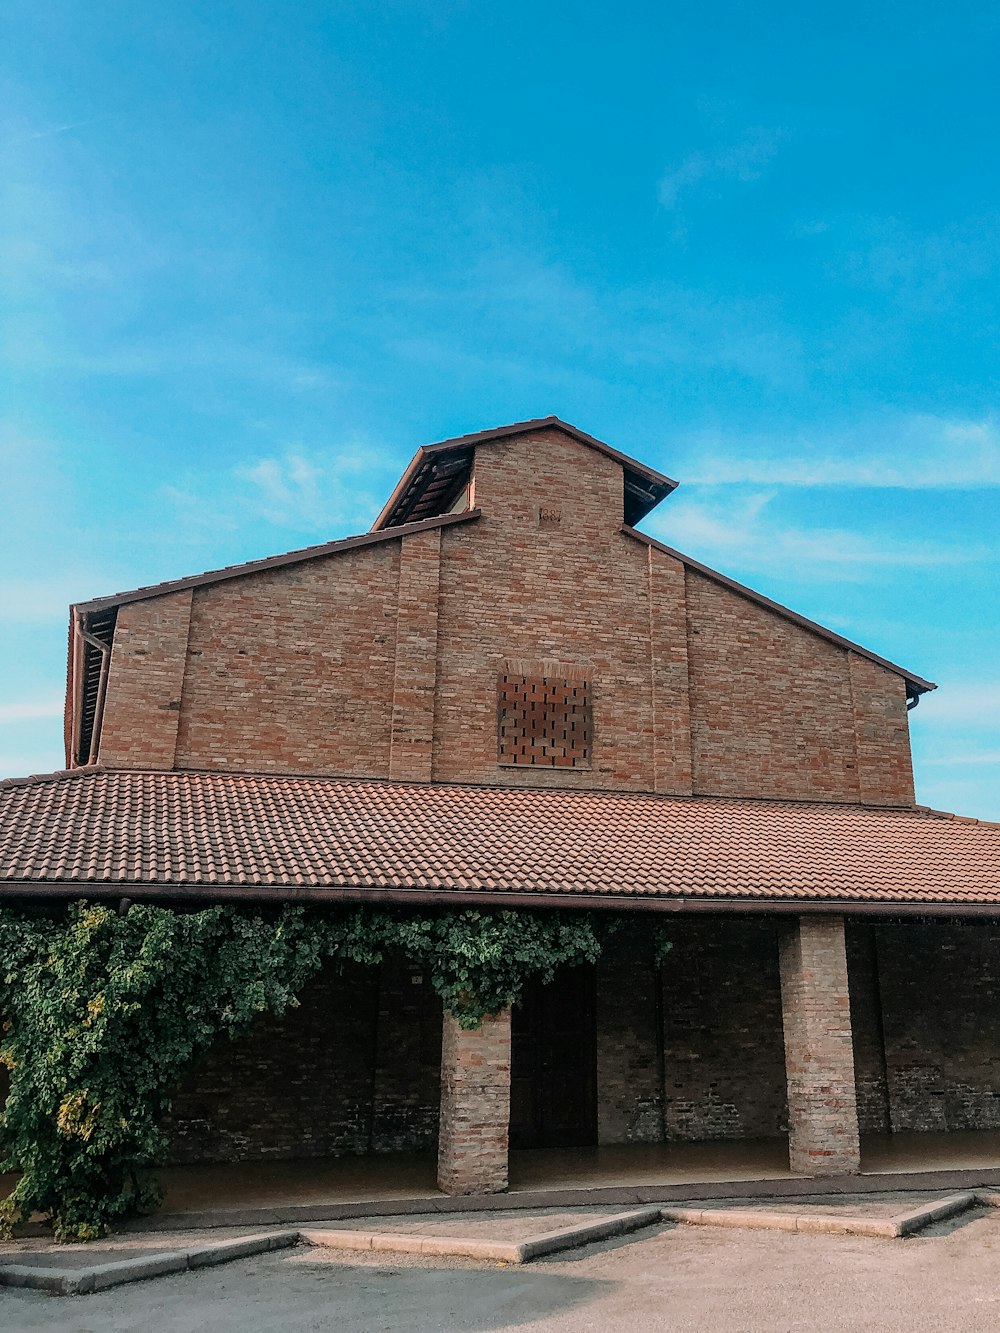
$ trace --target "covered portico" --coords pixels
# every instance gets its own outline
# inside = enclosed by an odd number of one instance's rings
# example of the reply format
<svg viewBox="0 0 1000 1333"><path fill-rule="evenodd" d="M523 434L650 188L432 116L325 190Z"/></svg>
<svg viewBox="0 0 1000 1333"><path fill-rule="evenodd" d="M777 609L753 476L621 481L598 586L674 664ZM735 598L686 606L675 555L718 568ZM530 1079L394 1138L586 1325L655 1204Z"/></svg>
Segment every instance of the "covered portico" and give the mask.
<svg viewBox="0 0 1000 1333"><path fill-rule="evenodd" d="M206 1054L174 1097L171 1156L177 1167L419 1155L446 1195L487 1194L580 1171L720 1178L841 1177L867 1169L866 1147L892 1159L891 1135L991 1133L1000 1128L1000 828L926 811L840 804L199 773L94 770L13 783L4 790L3 894L39 907L63 899L159 902L182 911L216 902L332 907L384 903L403 908L613 915L627 924L603 945L599 961L526 982L517 1004L464 1028L443 1005L426 969L402 957L316 979L300 1008ZM659 931L673 947L658 959L650 940Z"/></svg>

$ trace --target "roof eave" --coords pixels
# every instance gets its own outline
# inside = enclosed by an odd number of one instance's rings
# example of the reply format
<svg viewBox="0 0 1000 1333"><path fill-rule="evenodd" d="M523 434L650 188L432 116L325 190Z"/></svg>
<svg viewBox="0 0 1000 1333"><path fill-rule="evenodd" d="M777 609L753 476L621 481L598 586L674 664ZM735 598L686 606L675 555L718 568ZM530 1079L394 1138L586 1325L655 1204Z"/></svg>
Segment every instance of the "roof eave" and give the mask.
<svg viewBox="0 0 1000 1333"><path fill-rule="evenodd" d="M606 894L548 891L448 890L401 886L375 887L336 887L313 885L232 885L135 881L1 881L0 897L54 901L84 898L227 902L340 904L345 903L371 903L527 907L624 912L679 913L732 913L762 915L813 915L953 917L1000 918L1000 902L969 902L914 898L900 899L811 898L807 897L774 898L697 894Z"/></svg>

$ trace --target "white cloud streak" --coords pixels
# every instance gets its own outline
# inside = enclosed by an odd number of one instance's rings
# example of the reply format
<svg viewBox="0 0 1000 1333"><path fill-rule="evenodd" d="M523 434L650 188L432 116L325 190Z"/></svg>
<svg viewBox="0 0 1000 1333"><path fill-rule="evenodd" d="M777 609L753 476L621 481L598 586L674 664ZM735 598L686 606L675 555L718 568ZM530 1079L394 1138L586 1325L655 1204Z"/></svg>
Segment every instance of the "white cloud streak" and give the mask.
<svg viewBox="0 0 1000 1333"><path fill-rule="evenodd" d="M658 192L661 205L668 210L676 210L686 197L696 189L724 182L748 184L761 178L775 155L784 134L783 130L756 127L749 130L736 143L707 152L698 151L689 155L665 174L659 181Z"/></svg>
<svg viewBox="0 0 1000 1333"><path fill-rule="evenodd" d="M748 495L720 495L704 501L687 499L681 493L664 512L655 514L648 525L657 537L701 560L783 575L798 574L813 581L834 579L861 582L869 580L873 570L920 569L969 563L982 559L984 552L970 547L949 547L939 543L898 541L885 537L871 538L849 529L821 528L800 529L777 520L768 510L775 497L774 492L759 492Z"/></svg>
<svg viewBox="0 0 1000 1333"><path fill-rule="evenodd" d="M802 438L779 444L756 437L693 437L684 442L689 462L683 473L688 483L711 485L750 484L799 487L847 487L915 490L1000 487L1000 426L992 415L979 420L912 415L893 421L874 423L838 437Z"/></svg>
<svg viewBox="0 0 1000 1333"><path fill-rule="evenodd" d="M0 703L0 725L62 717L65 703L62 698L54 696L48 699Z"/></svg>

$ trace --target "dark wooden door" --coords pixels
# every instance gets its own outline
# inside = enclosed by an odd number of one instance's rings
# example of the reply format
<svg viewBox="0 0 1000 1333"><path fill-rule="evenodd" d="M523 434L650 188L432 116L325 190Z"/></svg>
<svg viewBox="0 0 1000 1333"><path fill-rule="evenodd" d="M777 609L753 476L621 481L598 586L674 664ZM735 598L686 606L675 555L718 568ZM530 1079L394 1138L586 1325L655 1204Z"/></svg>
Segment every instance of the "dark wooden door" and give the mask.
<svg viewBox="0 0 1000 1333"><path fill-rule="evenodd" d="M511 1146L517 1148L589 1146L597 1142L595 970L588 966L561 969L547 987L535 982L526 987L521 1003L512 1013Z"/></svg>

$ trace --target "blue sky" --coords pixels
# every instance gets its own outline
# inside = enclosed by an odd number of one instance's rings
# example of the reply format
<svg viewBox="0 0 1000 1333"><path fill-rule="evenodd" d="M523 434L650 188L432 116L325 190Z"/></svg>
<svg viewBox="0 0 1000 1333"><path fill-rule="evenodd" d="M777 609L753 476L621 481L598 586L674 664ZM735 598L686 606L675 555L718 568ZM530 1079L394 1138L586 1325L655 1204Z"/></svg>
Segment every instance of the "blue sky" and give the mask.
<svg viewBox="0 0 1000 1333"><path fill-rule="evenodd" d="M644 525L655 535L941 684L912 716L919 801L1000 820L1000 376L1000 82L1000 12L982 3L601 5L430 3L67 3L7 0L0 81L0 270L3 286L0 776L59 767L67 602L365 530L417 444L551 411L680 479L683 485Z"/></svg>

